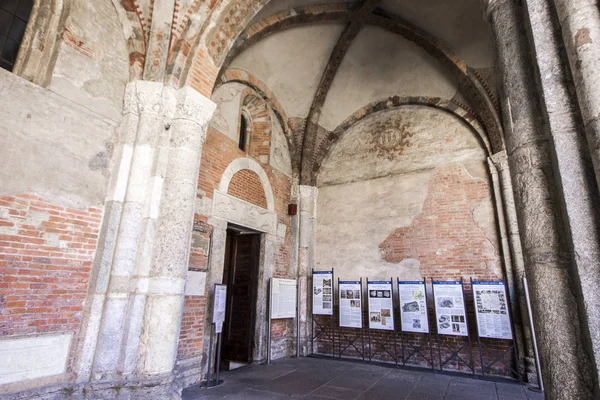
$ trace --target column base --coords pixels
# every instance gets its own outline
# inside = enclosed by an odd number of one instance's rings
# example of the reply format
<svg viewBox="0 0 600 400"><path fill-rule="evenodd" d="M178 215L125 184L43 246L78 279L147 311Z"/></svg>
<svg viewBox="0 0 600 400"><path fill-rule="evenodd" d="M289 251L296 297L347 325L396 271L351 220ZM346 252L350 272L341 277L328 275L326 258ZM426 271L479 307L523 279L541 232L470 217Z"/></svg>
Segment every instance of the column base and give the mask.
<svg viewBox="0 0 600 400"><path fill-rule="evenodd" d="M97 400L111 399L120 400L146 400L150 399L173 400L180 400L183 387L173 374L143 379L133 378L117 381L96 382L83 384L61 384L26 390L16 393L3 395L3 400Z"/></svg>

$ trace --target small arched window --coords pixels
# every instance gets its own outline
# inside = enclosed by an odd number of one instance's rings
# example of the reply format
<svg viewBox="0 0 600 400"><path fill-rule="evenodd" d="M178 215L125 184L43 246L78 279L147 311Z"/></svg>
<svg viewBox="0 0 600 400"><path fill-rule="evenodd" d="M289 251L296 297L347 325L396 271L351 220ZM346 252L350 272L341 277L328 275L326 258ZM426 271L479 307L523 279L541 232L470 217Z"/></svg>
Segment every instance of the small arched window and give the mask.
<svg viewBox="0 0 600 400"><path fill-rule="evenodd" d="M12 71L18 56L19 49L22 41L33 6L34 0L0 0L0 67L10 71Z"/></svg>
<svg viewBox="0 0 600 400"><path fill-rule="evenodd" d="M243 151L246 151L247 136L247 123L246 119L244 115L243 116L242 114L240 123L239 142L239 149Z"/></svg>

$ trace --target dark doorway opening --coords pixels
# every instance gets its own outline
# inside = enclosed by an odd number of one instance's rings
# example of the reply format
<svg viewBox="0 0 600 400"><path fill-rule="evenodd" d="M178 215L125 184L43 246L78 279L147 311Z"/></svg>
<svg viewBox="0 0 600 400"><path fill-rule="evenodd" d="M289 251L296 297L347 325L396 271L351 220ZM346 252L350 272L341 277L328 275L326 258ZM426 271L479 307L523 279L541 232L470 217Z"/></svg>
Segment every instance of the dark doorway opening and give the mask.
<svg viewBox="0 0 600 400"><path fill-rule="evenodd" d="M221 369L227 370L253 362L253 350L259 265L261 235L257 232L230 225L227 231L224 272L223 277L223 283L227 285L227 303L226 314L223 329L221 360Z"/></svg>

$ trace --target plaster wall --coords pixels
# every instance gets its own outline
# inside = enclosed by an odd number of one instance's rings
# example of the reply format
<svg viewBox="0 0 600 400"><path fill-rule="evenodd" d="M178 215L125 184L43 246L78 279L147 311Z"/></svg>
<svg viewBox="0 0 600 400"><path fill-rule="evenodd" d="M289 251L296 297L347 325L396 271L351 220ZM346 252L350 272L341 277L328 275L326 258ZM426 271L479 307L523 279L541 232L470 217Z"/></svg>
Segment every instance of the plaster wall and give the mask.
<svg viewBox="0 0 600 400"><path fill-rule="evenodd" d="M230 67L241 69L249 72L267 85L278 98L289 117L307 117L313 97L331 53L344 27L342 24L323 24L290 28L267 37L240 54L232 63Z"/></svg>
<svg viewBox="0 0 600 400"><path fill-rule="evenodd" d="M502 277L494 210L484 154L473 131L453 116L439 110L417 106L409 106L374 114L352 127L342 138L325 161L319 179L319 191L317 211L317 251L316 268L321 269L335 268L337 277L352 279L360 277L417 279L423 276L454 277L484 274L489 277ZM477 238L470 245L477 243L483 254L473 265L442 259L447 268L439 269L439 264L431 260L437 256L446 257L453 250L466 251L465 246L449 233L441 234L445 215L456 233L466 229ZM377 145L379 136L391 129L407 133L405 145L394 150L383 149ZM407 228L406 236L420 235L430 239L428 249L418 248L420 240L402 248L405 254L400 254L393 243L401 228ZM434 230L422 230L422 223L431 221ZM453 209L445 208L446 203L464 204ZM478 194L471 200L468 194L472 190ZM439 232L435 231L436 220L439 225ZM447 184L450 188L441 188Z"/></svg>
<svg viewBox="0 0 600 400"><path fill-rule="evenodd" d="M359 34L350 47L334 79L323 108L319 124L331 132L346 118L366 104L394 95L405 96L426 96L452 98L457 91L457 85L454 78L442 67L440 63L415 44L397 35L378 27L366 26Z"/></svg>
<svg viewBox="0 0 600 400"><path fill-rule="evenodd" d="M0 170L0 195L5 195L25 193L36 194L58 205L84 209L89 206L103 205L110 172L110 159L117 122L96 113L85 107L50 90L40 87L4 70L0 70L0 93L4 94L0 106L5 117L0 128L0 157L3 161L3 166Z"/></svg>
<svg viewBox="0 0 600 400"><path fill-rule="evenodd" d="M61 43L58 52L58 56L49 88L60 95L86 107L103 116L115 120L120 120L124 90L129 77L129 59L126 36L131 34L120 21L115 6L111 0L73 0L71 5L69 15L66 21Z"/></svg>
<svg viewBox="0 0 600 400"><path fill-rule="evenodd" d="M419 27L435 37L442 38L447 46L451 48L460 57L473 68L482 68L494 66L494 51L489 26L483 18L479 0L430 0L423 2L419 2L408 0L383 0L380 8L400 16L407 21Z"/></svg>

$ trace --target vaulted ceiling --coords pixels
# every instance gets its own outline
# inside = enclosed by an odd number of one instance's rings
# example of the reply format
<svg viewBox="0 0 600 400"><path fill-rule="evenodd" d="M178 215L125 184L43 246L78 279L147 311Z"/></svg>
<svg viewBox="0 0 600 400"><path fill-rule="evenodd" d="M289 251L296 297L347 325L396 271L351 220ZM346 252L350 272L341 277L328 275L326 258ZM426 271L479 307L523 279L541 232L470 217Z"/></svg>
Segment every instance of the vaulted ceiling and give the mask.
<svg viewBox="0 0 600 400"><path fill-rule="evenodd" d="M468 118L479 121L487 133L491 153L504 148L493 76L494 56L489 30L482 18L478 0L425 0L416 2L409 0L366 0L341 3L325 0L273 0L258 13L236 41L225 59L221 71L241 70L263 83L274 95L288 117L302 121L301 128L292 139L300 154L299 168L302 182L313 181L319 158L337 141L335 133L352 116L373 105L394 97L417 99L421 102L447 102L464 110Z"/></svg>

